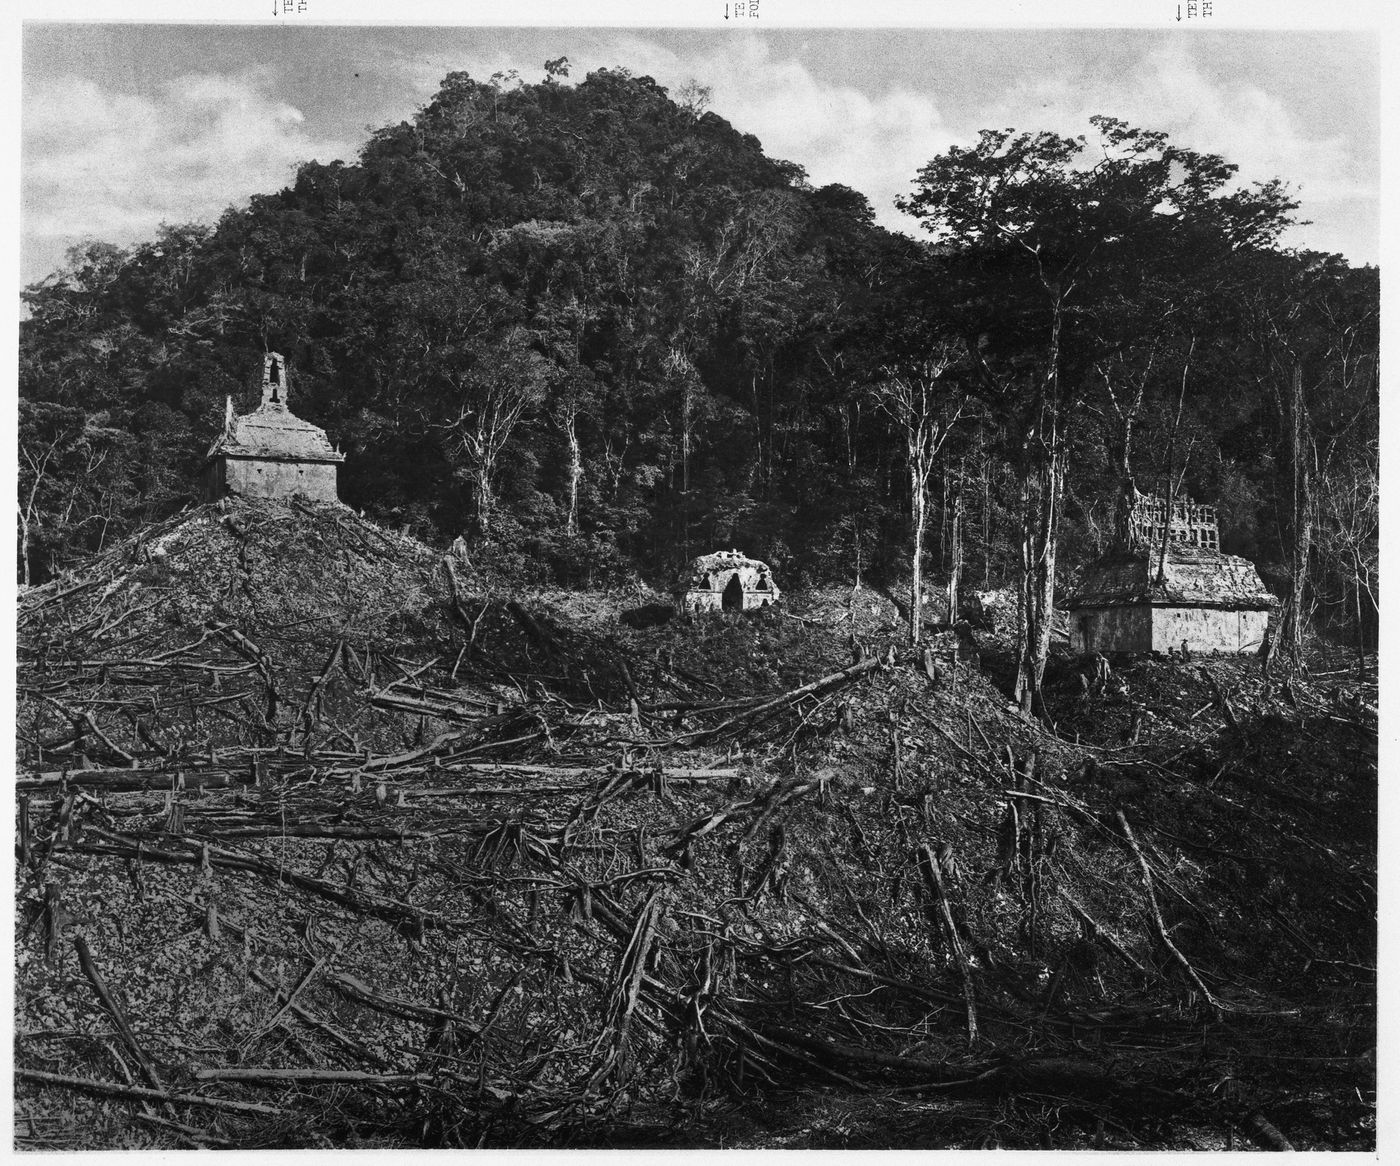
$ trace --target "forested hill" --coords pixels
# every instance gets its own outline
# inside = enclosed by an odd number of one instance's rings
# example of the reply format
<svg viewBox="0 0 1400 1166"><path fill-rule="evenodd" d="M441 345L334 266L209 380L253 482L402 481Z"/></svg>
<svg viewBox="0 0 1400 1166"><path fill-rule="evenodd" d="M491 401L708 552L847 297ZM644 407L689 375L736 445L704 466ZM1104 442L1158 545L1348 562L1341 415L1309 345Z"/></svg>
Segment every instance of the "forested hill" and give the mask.
<svg viewBox="0 0 1400 1166"><path fill-rule="evenodd" d="M432 542L462 536L563 584L605 583L638 571L658 579L688 555L733 545L771 561L785 583L898 575L909 568L911 514L925 516L927 566L947 569L956 513L970 579L998 583L1018 570L1023 530L1040 525L1058 545L1061 580L1108 541L1120 483L1219 503L1225 549L1253 556L1284 589L1303 579L1310 601L1353 612L1369 603L1376 444L1376 270L1279 249L1280 232L1298 208L1282 184L1239 185L1228 162L1103 118L1090 144L1045 133L990 133L911 174L910 224L930 227L918 240L879 229L864 197L844 186L810 187L801 170L707 109L703 87L672 96L649 78L603 69L574 85L561 58L540 84L454 73L414 120L374 132L354 164L307 162L290 187L227 212L216 226L172 226L130 251L96 242L74 252L68 269L26 291L20 355L20 532L22 577L35 582L192 499L194 476L231 395L247 409L263 351L281 350L291 361L293 407L347 451L340 492L347 504Z"/></svg>

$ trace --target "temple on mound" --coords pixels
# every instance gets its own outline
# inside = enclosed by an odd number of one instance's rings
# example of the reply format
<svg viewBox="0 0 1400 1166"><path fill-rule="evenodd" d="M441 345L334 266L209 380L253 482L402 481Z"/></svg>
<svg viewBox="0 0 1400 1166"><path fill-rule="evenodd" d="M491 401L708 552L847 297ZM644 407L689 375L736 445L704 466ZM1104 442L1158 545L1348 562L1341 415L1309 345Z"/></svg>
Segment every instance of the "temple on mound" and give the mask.
<svg viewBox="0 0 1400 1166"><path fill-rule="evenodd" d="M1263 584L1254 565L1246 559L1220 552L1216 508L1186 500L1172 503L1132 490L1127 507L1127 523L1115 550L1089 567L1078 587L1062 606L1068 612L1071 647L1078 652L1153 652L1242 653L1261 649L1276 600Z"/></svg>
<svg viewBox="0 0 1400 1166"><path fill-rule="evenodd" d="M337 467L345 456L332 446L323 430L295 416L288 407L289 384L285 360L280 354L268 352L264 358L261 405L250 414L235 416L231 398L227 405L224 430L209 449L204 468L205 495L211 501L233 494L248 498L289 498L295 496L317 501L337 501Z"/></svg>

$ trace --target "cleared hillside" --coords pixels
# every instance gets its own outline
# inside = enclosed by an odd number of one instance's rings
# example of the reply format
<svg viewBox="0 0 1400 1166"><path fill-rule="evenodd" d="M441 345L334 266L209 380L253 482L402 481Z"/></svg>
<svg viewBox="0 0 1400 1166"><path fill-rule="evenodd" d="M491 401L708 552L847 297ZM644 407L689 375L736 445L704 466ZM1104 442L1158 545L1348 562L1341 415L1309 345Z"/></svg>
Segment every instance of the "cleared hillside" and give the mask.
<svg viewBox="0 0 1400 1166"><path fill-rule="evenodd" d="M193 510L20 599L15 1133L21 1147L628 1145L1214 1148L1287 1139L1300 1149L1374 1147L1375 735L1374 700L1346 676L1262 676L1258 661L1139 662L1114 673L1127 684L1085 694L1068 670L1051 686L1059 736L1012 715L1006 697L944 637L909 651L891 602L871 592L792 595L782 613L629 629L620 610L650 597L527 596L338 507L230 504Z"/></svg>

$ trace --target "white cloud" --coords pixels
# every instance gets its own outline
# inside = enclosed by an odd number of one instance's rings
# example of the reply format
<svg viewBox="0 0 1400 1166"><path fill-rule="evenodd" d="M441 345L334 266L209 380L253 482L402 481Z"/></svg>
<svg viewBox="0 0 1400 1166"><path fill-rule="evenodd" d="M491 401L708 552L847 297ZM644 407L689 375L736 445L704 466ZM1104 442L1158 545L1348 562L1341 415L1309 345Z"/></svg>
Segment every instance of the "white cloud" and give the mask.
<svg viewBox="0 0 1400 1166"><path fill-rule="evenodd" d="M149 236L160 222L214 221L226 207L254 193L275 190L288 183L300 161L353 156L354 144L316 138L305 129L302 112L268 95L257 72L236 76L207 74L179 76L168 81L156 98L120 93L80 78L55 79L24 94L22 213L26 250L48 259L79 238L90 236L124 245Z"/></svg>
<svg viewBox="0 0 1400 1166"><path fill-rule="evenodd" d="M758 136L768 154L804 165L814 186L838 182L866 193L881 223L907 230L910 221L892 207L895 195L908 194L915 172L932 157L960 139L944 121L932 97L904 88L874 94L822 81L796 58L774 59L765 43L747 38L733 49L699 60L658 61L658 80L677 88L692 76L713 89L713 108L741 130Z"/></svg>
<svg viewBox="0 0 1400 1166"><path fill-rule="evenodd" d="M1212 77L1195 62L1187 45L1149 52L1129 75L1109 80L1062 75L1019 84L988 114L989 124L1090 134L1089 115L1103 113L1122 118L1133 125L1167 131L1175 143L1201 152L1217 153L1239 167L1238 179L1247 183L1281 177L1302 196L1305 216L1309 205L1377 195L1374 163L1354 156L1344 135L1311 139L1301 131L1283 100L1243 78Z"/></svg>
<svg viewBox="0 0 1400 1166"><path fill-rule="evenodd" d="M1344 253L1354 262L1375 262L1379 254L1380 216L1378 160L1342 133L1310 137L1300 126L1286 99L1306 100L1305 81L1300 78L1293 93L1270 93L1246 75L1232 76L1204 69L1187 44L1144 53L1135 68L1113 77L1064 72L1029 80L1008 89L1002 100L984 111L983 124L1084 135L1093 142L1089 116L1103 112L1136 126L1165 131L1176 144L1202 152L1215 153L1238 166L1237 181L1246 184L1282 178L1301 205L1297 215L1308 222L1286 231L1282 244Z"/></svg>

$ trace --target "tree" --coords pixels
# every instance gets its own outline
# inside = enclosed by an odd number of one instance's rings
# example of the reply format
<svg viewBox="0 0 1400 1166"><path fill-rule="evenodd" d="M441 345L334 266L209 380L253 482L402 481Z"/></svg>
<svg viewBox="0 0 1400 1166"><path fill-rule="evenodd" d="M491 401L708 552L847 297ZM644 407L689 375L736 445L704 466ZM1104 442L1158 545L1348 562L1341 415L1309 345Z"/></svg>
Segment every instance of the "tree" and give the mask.
<svg viewBox="0 0 1400 1166"><path fill-rule="evenodd" d="M1310 610L1310 588L1315 571L1313 537L1319 523L1317 487L1321 481L1355 495L1357 477L1364 481L1369 441L1378 428L1378 301L1375 269L1351 270L1334 255L1261 255L1254 267L1254 290L1243 308L1243 323L1253 346L1253 375L1262 398L1272 404L1275 475L1275 511L1290 580L1278 640L1299 663Z"/></svg>
<svg viewBox="0 0 1400 1166"><path fill-rule="evenodd" d="M1295 207L1278 181L1243 189L1227 189L1236 169L1221 158L1171 146L1165 134L1132 128L1115 119L1097 116L1094 160L1087 160L1085 138L987 130L973 147L954 147L921 169L915 194L899 203L945 248L963 307L956 313L985 392L1015 435L1014 457L1021 483L1021 538L1016 697L1024 713L1041 713L1040 687L1050 647L1061 503L1069 440L1095 361L1122 343L1120 337L1101 327L1110 305L1149 286L1190 281L1240 251L1273 243Z"/></svg>
<svg viewBox="0 0 1400 1166"><path fill-rule="evenodd" d="M487 541L492 537L496 494L496 473L500 455L524 413L542 403L546 395L544 358L529 348L522 332L514 331L496 338L478 350L471 361L447 373L455 389L456 407L437 426L443 429L465 458L465 472L472 487L474 530Z"/></svg>
<svg viewBox="0 0 1400 1166"><path fill-rule="evenodd" d="M1344 604L1350 590L1350 615L1354 618L1358 659L1364 668L1367 648L1367 631L1379 609L1378 584L1380 508L1378 451L1374 446L1357 458L1330 466L1317 482L1318 509L1314 544L1319 558L1319 575L1336 582Z"/></svg>
<svg viewBox="0 0 1400 1166"><path fill-rule="evenodd" d="M874 385L874 396L880 407L893 421L904 442L910 493L910 551L911 573L910 596L910 644L917 644L922 635L923 559L928 510L928 486L935 461L962 409L950 390L947 374L958 358L958 347L955 341L945 341L916 358L883 367L884 377Z"/></svg>
<svg viewBox="0 0 1400 1166"><path fill-rule="evenodd" d="M19 525L19 561L21 582L28 586L36 579L35 551L42 548L47 554L49 575L64 552L80 548L101 549L122 506L129 503L129 481L121 464L133 441L129 433L110 424L106 413L87 413L75 407L21 400L19 414L19 467L17 513Z"/></svg>

